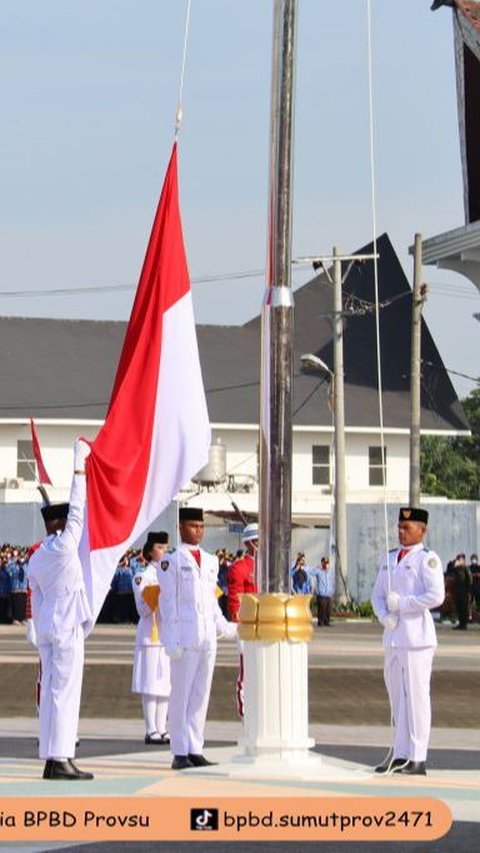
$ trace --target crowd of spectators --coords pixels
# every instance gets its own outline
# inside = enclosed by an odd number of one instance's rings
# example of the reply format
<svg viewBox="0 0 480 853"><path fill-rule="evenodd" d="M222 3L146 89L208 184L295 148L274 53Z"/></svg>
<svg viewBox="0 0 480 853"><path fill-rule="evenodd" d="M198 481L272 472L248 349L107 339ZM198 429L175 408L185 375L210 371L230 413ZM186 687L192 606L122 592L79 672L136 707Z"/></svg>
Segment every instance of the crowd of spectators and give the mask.
<svg viewBox="0 0 480 853"><path fill-rule="evenodd" d="M6 543L0 547L0 623L12 623L18 625L24 623L26 619L27 579L27 572L29 548Z"/></svg>
<svg viewBox="0 0 480 853"><path fill-rule="evenodd" d="M454 623L459 630L465 630L469 622L480 620L480 568L477 555L472 554L468 563L465 554L461 553L447 563L445 574L446 597L440 614ZM6 543L0 546L0 624L22 624L26 621L29 547ZM298 552L291 566L291 589L292 593L311 594L315 605L313 609L319 620L318 625L330 625L330 606L335 593L335 576L327 557L323 557L318 567L308 567L305 552ZM138 619L132 588L133 576L144 561L140 550L131 548L120 560L114 575L110 589L99 617L99 622L110 623L136 623ZM218 586L222 593L219 603L223 613L228 619L228 570L235 561L243 557L244 551L240 548L235 554L224 547L215 552L219 560Z"/></svg>
<svg viewBox="0 0 480 853"><path fill-rule="evenodd" d="M445 574L445 585L446 593L444 602L441 608L441 613L443 617L457 623L455 627L459 630L466 630L469 623L480 620L480 568L477 554L472 554L468 563L465 553L460 553L447 563Z"/></svg>

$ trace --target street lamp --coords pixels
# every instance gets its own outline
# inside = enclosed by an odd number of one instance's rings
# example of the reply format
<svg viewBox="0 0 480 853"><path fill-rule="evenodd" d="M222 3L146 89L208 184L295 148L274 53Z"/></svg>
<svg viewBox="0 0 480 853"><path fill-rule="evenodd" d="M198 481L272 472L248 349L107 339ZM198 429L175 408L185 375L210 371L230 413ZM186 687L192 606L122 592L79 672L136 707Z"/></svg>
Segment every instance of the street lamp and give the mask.
<svg viewBox="0 0 480 853"><path fill-rule="evenodd" d="M333 401L334 451L335 462L334 507L335 533L334 537L335 547L335 565L337 577L341 580L344 590L338 597L340 603L345 604L348 598L347 585L347 533L346 510L345 443L345 423L343 381L343 358L335 362L335 372L325 362L313 353L302 354L300 360L303 368L313 372L327 374L331 380ZM337 373L337 364L341 364L341 374Z"/></svg>
<svg viewBox="0 0 480 853"><path fill-rule="evenodd" d="M304 368L316 370L324 372L328 374L333 381L334 376L333 372L324 361L314 354L308 353L301 355L300 360Z"/></svg>

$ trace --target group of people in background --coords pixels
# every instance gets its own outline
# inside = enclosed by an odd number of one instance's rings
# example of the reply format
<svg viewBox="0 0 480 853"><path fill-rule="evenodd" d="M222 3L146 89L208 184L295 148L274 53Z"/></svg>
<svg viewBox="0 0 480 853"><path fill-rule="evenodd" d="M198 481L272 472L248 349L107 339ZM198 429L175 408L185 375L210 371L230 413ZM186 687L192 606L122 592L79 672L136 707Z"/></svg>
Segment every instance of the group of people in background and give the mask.
<svg viewBox="0 0 480 853"><path fill-rule="evenodd" d="M0 623L12 623L18 625L26 622L27 615L26 609L27 597L27 572L29 548L5 543L0 548Z"/></svg>
<svg viewBox="0 0 480 853"><path fill-rule="evenodd" d="M457 622L456 629L465 630L474 617L474 613L480 613L480 567L477 554L473 553L468 561L464 553L460 553L447 563L445 574L446 595L441 614ZM0 624L25 624L28 614L27 576L30 550L27 546L6 543L0 546ZM139 619L135 596L134 581L135 574L147 564L141 549L131 548L122 556L115 573L111 586L98 620L102 623L137 624ZM319 627L330 626L332 605L335 593L335 573L327 556L322 557L319 565L314 567L308 566L305 552L299 551L291 566L291 592L312 595L313 610ZM235 621L238 610L235 597L238 572L241 571L250 548L247 541L242 539L243 546L234 553L225 548L217 549L215 554L219 562L218 586L222 594L219 598L219 604L225 618Z"/></svg>
<svg viewBox="0 0 480 853"><path fill-rule="evenodd" d="M323 556L319 565L315 567L308 567L304 552L298 552L296 558L291 568L291 580L292 592L299 594L310 594L314 597L317 622L319 627L326 627L330 626L332 603L335 593L335 573L327 556Z"/></svg>
<svg viewBox="0 0 480 853"><path fill-rule="evenodd" d="M444 616L457 617L456 630L466 630L469 622L473 621L473 610L480 614L480 568L477 554L471 554L469 563L467 561L465 553L460 553L447 564L445 575L445 584L446 594L443 609Z"/></svg>

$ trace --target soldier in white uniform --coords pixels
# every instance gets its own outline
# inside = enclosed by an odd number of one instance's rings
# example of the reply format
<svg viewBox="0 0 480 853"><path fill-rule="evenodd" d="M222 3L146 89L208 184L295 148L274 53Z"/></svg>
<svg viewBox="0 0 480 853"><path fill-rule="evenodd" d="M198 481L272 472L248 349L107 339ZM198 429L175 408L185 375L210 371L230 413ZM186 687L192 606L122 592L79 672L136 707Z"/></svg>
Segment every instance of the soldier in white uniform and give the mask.
<svg viewBox="0 0 480 853"><path fill-rule="evenodd" d="M133 578L133 589L136 607L140 618L137 625L132 682L132 692L141 694L142 705L145 723L145 743L152 745L164 745L170 742L166 729L168 703L170 692L170 661L160 640L160 617L159 613L157 568L160 561L169 548L167 531L149 532L142 553L146 564L138 569Z"/></svg>
<svg viewBox="0 0 480 853"><path fill-rule="evenodd" d="M32 612L42 670L42 684L39 712L40 731L39 746L39 757L46 760L43 779L82 780L94 778L91 773L82 772L73 762L78 725L84 660L84 636L92 628L92 616L86 593L78 549L83 528L86 491L85 461L91 449L83 440L76 440L74 451L74 472L69 504L51 505L41 508L48 535L29 560L28 578L32 594Z"/></svg>
<svg viewBox="0 0 480 853"><path fill-rule="evenodd" d="M428 514L425 510L409 507L400 508L398 528L400 547L391 551L380 567L373 590L372 601L374 612L384 628L383 642L385 654L384 677L389 697L394 727L393 751L375 771L379 773L399 773L411 775L425 775L427 754L431 723L430 683L433 658L437 644L435 628L430 609L440 605L444 598L444 581L442 565L438 555L424 546L423 541L427 530Z"/></svg>
<svg viewBox="0 0 480 853"><path fill-rule="evenodd" d="M187 507L179 510L180 546L176 552L165 556L158 569L162 639L171 661L171 693L169 707L169 721L173 770L212 764L203 756L204 732L216 654L217 634L233 638L237 633L237 626L227 621L221 611L215 594L219 566L217 558L199 547L204 533L203 510Z"/></svg>

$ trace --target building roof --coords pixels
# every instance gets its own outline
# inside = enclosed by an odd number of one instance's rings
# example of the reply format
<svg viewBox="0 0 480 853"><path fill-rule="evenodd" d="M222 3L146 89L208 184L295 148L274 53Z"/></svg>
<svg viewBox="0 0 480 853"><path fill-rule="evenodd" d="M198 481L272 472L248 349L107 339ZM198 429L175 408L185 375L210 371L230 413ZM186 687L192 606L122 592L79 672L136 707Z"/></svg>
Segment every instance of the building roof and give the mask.
<svg viewBox="0 0 480 853"><path fill-rule="evenodd" d="M114 322L51 320L12 317L0 319L0 419L29 417L89 420L104 419L126 327L126 323ZM259 398L260 316L241 326L203 325L197 327L201 361L211 422L229 424L258 424ZM353 266L343 286L346 310L344 329L345 415L347 426L376 429L379 422L375 348L374 285L373 262ZM408 429L409 423L410 330L411 290L388 237L385 233L377 242L380 301L385 305L380 312L385 427ZM333 368L332 329L330 319L332 308L332 287L323 273L295 292L294 424L306 426L331 425L332 419L329 397L329 383L325 377L301 372L300 355L312 352ZM468 423L426 324L422 320L422 428L439 432L468 430ZM367 254L373 250L370 245L358 251Z"/></svg>

